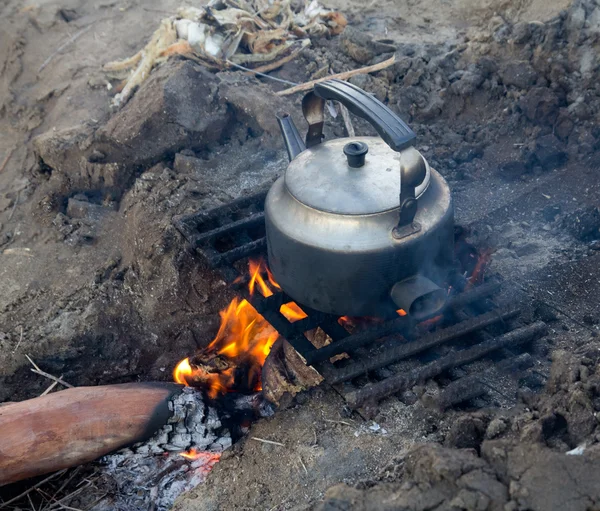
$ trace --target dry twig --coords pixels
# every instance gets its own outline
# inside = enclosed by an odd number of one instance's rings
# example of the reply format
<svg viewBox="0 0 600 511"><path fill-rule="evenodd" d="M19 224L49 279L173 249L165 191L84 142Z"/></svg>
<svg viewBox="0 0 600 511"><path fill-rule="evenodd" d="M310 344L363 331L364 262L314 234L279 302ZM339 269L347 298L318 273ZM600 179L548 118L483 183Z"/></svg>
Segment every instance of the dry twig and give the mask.
<svg viewBox="0 0 600 511"><path fill-rule="evenodd" d="M86 27L85 27L72 36L71 36L69 40L64 43L47 58L42 64L38 70L38 73L42 71L51 61L52 59L68 46L74 42L93 27L93 23L92 23Z"/></svg>
<svg viewBox="0 0 600 511"><path fill-rule="evenodd" d="M355 137L355 132L348 110L343 104L339 103L339 106L343 120L345 125L346 131L348 137Z"/></svg>
<svg viewBox="0 0 600 511"><path fill-rule="evenodd" d="M15 354L22 342L23 338L23 328L21 325L20 334L20 338L12 353Z"/></svg>
<svg viewBox="0 0 600 511"><path fill-rule="evenodd" d="M308 475L308 471L301 457L302 456L298 456L300 463L306 474Z"/></svg>
<svg viewBox="0 0 600 511"><path fill-rule="evenodd" d="M0 172L2 172L5 168L13 154L16 149L16 148L14 145L9 151L8 153L0 165Z"/></svg>
<svg viewBox="0 0 600 511"><path fill-rule="evenodd" d="M51 480L56 477L62 476L68 469L64 469L51 475L39 482L29 488L24 492L9 500L0 504L0 509L3 509L25 497L31 492L35 490L47 482Z"/></svg>
<svg viewBox="0 0 600 511"><path fill-rule="evenodd" d="M346 80L357 75L370 73L386 69L395 63L395 56L392 56L391 58L377 64L349 71L331 75L304 83L291 88L280 91L275 94L282 96L288 95L312 89L315 84L332 79Z"/></svg>
<svg viewBox="0 0 600 511"><path fill-rule="evenodd" d="M252 440L255 440L263 443L280 446L284 447L286 446L282 443L269 440L256 437L251 437Z"/></svg>
<svg viewBox="0 0 600 511"><path fill-rule="evenodd" d="M40 369L31 358L29 355L25 355L28 360L34 367L31 371L54 381L55 382L59 383L64 386L69 388L73 388L74 386L66 382L60 378L54 376Z"/></svg>

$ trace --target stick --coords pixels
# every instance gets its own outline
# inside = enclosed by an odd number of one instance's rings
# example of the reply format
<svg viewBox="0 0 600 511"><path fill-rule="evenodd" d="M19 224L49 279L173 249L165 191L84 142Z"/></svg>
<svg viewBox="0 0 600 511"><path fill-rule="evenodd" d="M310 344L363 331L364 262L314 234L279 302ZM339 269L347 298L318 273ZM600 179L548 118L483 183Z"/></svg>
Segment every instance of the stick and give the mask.
<svg viewBox="0 0 600 511"><path fill-rule="evenodd" d="M20 338L17 344L12 353L14 354L18 349L23 339L23 328L21 325L20 334Z"/></svg>
<svg viewBox="0 0 600 511"><path fill-rule="evenodd" d="M265 73L273 70L278 68L294 59L298 55L308 46L310 45L310 41L310 39L303 40L302 45L296 50L291 53L287 56L280 59L274 62L249 70L249 71L245 73L249 75L259 73Z"/></svg>
<svg viewBox="0 0 600 511"><path fill-rule="evenodd" d="M58 384L59 383L55 381L39 396L41 397L46 395L54 389Z"/></svg>
<svg viewBox="0 0 600 511"><path fill-rule="evenodd" d="M280 446L284 447L286 446L282 443L277 442L269 440L256 437L251 437L252 440L255 440L263 443Z"/></svg>
<svg viewBox="0 0 600 511"><path fill-rule="evenodd" d="M9 222L11 221L14 214L16 210L20 197L20 189L17 193L13 207L9 216L8 221Z"/></svg>
<svg viewBox="0 0 600 511"><path fill-rule="evenodd" d="M64 469L49 476L31 487L24 492L9 500L0 504L0 509L3 509L7 507L11 504L21 499L29 494L29 493L38 488L47 482L56 477L62 476L68 470Z"/></svg>
<svg viewBox="0 0 600 511"><path fill-rule="evenodd" d="M60 378L58 378L40 369L31 358L28 354L26 357L30 363L34 366L34 369L29 369L33 372L40 375L50 379L57 383L59 383L68 388L73 388L74 386L64 381ZM21 330L21 339L22 337L22 328Z"/></svg>
<svg viewBox="0 0 600 511"><path fill-rule="evenodd" d="M64 43L44 61L38 70L38 73L42 71L50 62L53 58L69 45L74 42L85 33L91 29L94 23L91 24L77 32L77 33L70 37L70 39Z"/></svg>
<svg viewBox="0 0 600 511"><path fill-rule="evenodd" d="M342 116L345 126L348 138L349 137L355 137L355 132L348 110L343 104L339 103L339 105Z"/></svg>
<svg viewBox="0 0 600 511"><path fill-rule="evenodd" d="M43 371L41 371L34 369L29 369L36 374L38 374L54 381L55 382L60 384L68 388L74 388L74 386L68 383L61 379Z"/></svg>
<svg viewBox="0 0 600 511"><path fill-rule="evenodd" d="M389 59L377 64L349 71L331 75L304 83L294 87L277 92L276 95L283 96L292 94L303 91L309 90L314 87L315 84L332 79L346 80L357 75L370 73L386 69L395 63L395 55Z"/></svg>
<svg viewBox="0 0 600 511"><path fill-rule="evenodd" d="M13 154L16 149L16 147L14 146L10 149L8 153L0 165L0 172L2 172L5 168L6 166Z"/></svg>

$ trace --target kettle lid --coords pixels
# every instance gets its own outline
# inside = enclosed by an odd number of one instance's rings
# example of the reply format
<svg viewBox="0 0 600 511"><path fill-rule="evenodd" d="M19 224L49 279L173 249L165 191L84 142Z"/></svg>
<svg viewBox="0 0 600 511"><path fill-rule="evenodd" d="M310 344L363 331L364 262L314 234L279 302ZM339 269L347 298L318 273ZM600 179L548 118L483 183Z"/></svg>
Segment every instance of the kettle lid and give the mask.
<svg viewBox="0 0 600 511"><path fill-rule="evenodd" d="M397 153L380 137L353 137L330 140L303 151L291 161L285 175L285 184L292 196L302 203L311 208L330 213L346 215L363 215L376 214L396 209L400 206L401 166L408 167L425 166L425 177L415 190L415 198L419 198L427 190L430 180L430 166L418 151L411 146Z"/></svg>

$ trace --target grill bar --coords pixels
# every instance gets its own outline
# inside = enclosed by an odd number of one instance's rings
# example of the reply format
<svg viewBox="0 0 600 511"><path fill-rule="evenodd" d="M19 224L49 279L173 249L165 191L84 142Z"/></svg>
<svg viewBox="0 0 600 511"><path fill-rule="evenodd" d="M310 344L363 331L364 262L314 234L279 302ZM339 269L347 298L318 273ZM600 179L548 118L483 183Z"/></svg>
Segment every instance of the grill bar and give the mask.
<svg viewBox="0 0 600 511"><path fill-rule="evenodd" d="M543 322L539 321L530 325L520 328L483 342L470 348L452 353L426 365L404 374L397 375L367 386L359 390L346 394L345 399L352 408L357 408L368 402L375 402L394 393L405 390L411 386L434 377L451 368L467 364L481 358L491 352L514 345L525 343L547 333L547 325Z"/></svg>
<svg viewBox="0 0 600 511"><path fill-rule="evenodd" d="M478 397L485 394L485 389L478 376L468 376L459 379L451 383L436 396L432 396L428 398L424 397L423 399L426 405L432 408L435 408L442 412L453 406Z"/></svg>
<svg viewBox="0 0 600 511"><path fill-rule="evenodd" d="M238 260L263 251L266 246L266 237L264 237L222 253L217 252L210 256L205 256L210 265L215 266L232 263ZM197 249L202 252L201 248Z"/></svg>
<svg viewBox="0 0 600 511"><path fill-rule="evenodd" d="M351 335L340 341L332 343L312 353L306 360L307 364L310 365L327 360L335 355L357 349L378 339L392 334L409 332L415 324L409 316L403 316L374 327L366 331ZM499 282L490 282L477 287L449 299L447 307L452 308L457 308L478 300L497 291L501 285Z"/></svg>
<svg viewBox="0 0 600 511"><path fill-rule="evenodd" d="M327 376L327 381L332 384L344 382L368 372L391 364L437 346L504 320L516 317L519 313L519 309L511 309L503 312L493 311L424 336L418 339L386 351L378 355L369 357L364 360L355 362L343 368L330 372Z"/></svg>
<svg viewBox="0 0 600 511"><path fill-rule="evenodd" d="M259 226L264 223L264 213L260 212L252 215L246 218L232 222L221 227L218 227L194 236L193 238L196 246L200 245L207 242L212 241L221 236L227 235L237 231Z"/></svg>

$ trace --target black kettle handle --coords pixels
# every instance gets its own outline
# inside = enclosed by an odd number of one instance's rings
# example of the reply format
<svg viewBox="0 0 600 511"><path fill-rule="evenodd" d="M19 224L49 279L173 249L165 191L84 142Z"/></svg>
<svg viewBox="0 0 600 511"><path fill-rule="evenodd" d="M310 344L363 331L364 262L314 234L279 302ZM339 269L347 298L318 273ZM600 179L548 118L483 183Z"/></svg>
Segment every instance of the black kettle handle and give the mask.
<svg viewBox="0 0 600 511"><path fill-rule="evenodd" d="M316 95L326 100L333 100L338 101L348 108L350 112L367 120L373 126L384 141L395 151L399 152L413 145L416 135L408 125L390 109L374 97L352 84L338 79L333 79L318 83L313 87Z"/></svg>

